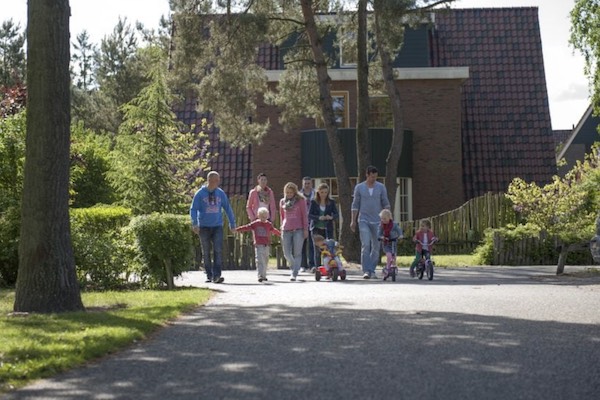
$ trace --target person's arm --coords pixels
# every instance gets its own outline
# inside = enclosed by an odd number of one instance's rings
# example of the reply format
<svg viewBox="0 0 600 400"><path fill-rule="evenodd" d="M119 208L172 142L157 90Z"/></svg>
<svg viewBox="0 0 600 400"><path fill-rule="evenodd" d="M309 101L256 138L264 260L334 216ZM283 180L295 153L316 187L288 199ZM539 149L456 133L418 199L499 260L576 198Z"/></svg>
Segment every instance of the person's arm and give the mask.
<svg viewBox="0 0 600 400"><path fill-rule="evenodd" d="M272 189L270 189L269 211L270 215L269 216L270 221L276 221L277 215L277 210L274 193Z"/></svg>
<svg viewBox="0 0 600 400"><path fill-rule="evenodd" d="M360 194L359 185L361 184L357 184L354 189L353 202L352 200L351 211L351 218L350 227L353 233L357 230L356 229L357 218L360 206Z"/></svg>
<svg viewBox="0 0 600 400"><path fill-rule="evenodd" d="M255 207L256 195L256 190L252 189L249 194L246 206L247 215L248 215L250 221L256 220L256 216L254 211Z"/></svg>
<svg viewBox="0 0 600 400"><path fill-rule="evenodd" d="M391 206L389 200L387 193L387 189L386 189L385 185L381 184L382 191L381 194L381 205L383 209L390 209Z"/></svg>
<svg viewBox="0 0 600 400"><path fill-rule="evenodd" d="M306 202L304 201L299 201L295 204L299 204L301 214L303 231L304 231L304 238L305 240L308 236L309 225L308 224L308 214L306 208Z"/></svg>
<svg viewBox="0 0 600 400"><path fill-rule="evenodd" d="M279 203L280 221L280 228L282 228L286 216L286 212L284 206L284 198L282 198Z"/></svg>
<svg viewBox="0 0 600 400"><path fill-rule="evenodd" d="M330 203L331 212L330 215L332 218L332 220L337 220L339 217L339 215L336 204L334 200L331 200Z"/></svg>
<svg viewBox="0 0 600 400"><path fill-rule="evenodd" d="M320 213L319 206L314 200L310 202L310 206L308 214L308 219L311 220L315 221L319 221L320 217Z"/></svg>
<svg viewBox="0 0 600 400"><path fill-rule="evenodd" d="M200 191L197 191L194 196L190 207L190 216L191 220L192 228L195 233L199 233L198 219L198 215L200 211Z"/></svg>
<svg viewBox="0 0 600 400"><path fill-rule="evenodd" d="M222 201L222 207L225 211L227 215L229 221L229 225L231 230L235 229L236 226L235 217L228 198L224 191L221 191Z"/></svg>
<svg viewBox="0 0 600 400"><path fill-rule="evenodd" d="M239 226L234 229L237 232L246 232L251 231L253 230L252 223L250 223L243 225Z"/></svg>

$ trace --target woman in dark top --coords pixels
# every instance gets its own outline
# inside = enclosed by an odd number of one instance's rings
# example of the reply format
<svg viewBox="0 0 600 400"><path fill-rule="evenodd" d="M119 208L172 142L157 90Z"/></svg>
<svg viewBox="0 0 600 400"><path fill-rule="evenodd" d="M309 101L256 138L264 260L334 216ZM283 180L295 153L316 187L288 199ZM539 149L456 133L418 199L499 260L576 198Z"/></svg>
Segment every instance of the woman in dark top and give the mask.
<svg viewBox="0 0 600 400"><path fill-rule="evenodd" d="M314 198L311 202L308 216L309 220L309 226L311 233L311 239L313 235L319 235L327 239L334 239L334 223L339 217L335 201L329 197L329 187L326 183L322 183L318 187ZM320 252L315 250L315 265L320 265Z"/></svg>

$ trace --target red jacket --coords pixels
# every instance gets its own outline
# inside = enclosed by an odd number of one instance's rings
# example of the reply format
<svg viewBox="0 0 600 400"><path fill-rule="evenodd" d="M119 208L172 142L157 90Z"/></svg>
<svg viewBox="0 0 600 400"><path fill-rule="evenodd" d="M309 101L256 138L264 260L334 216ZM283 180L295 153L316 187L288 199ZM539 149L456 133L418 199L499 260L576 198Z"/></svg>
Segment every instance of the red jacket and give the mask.
<svg viewBox="0 0 600 400"><path fill-rule="evenodd" d="M274 227L272 223L269 221L262 222L259 218L250 223L236 228L236 231L240 232L253 231L254 245L270 245L271 240L270 239L271 234L276 234L274 235L280 236L280 231Z"/></svg>
<svg viewBox="0 0 600 400"><path fill-rule="evenodd" d="M428 230L424 232L420 230L416 232L412 240L416 242L416 251L420 253L423 249L423 247L421 243L428 244L428 250L431 251L431 246L433 242L438 240L438 238L436 237L434 232L430 229L428 229ZM425 238L424 237L426 233L427 235L427 243L425 242Z"/></svg>

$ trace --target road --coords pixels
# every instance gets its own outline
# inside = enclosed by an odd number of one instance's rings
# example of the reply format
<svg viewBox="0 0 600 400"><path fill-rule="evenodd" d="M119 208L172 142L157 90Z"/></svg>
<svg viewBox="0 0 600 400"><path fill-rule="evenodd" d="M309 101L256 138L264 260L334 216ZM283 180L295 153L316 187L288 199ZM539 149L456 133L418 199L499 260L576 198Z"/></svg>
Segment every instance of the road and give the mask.
<svg viewBox="0 0 600 400"><path fill-rule="evenodd" d="M298 282L290 282L286 271L270 271L268 283L258 284L254 271L224 271L225 284L205 284L200 272L187 272L177 284L214 288L216 293L207 305L181 318L149 339L119 353L47 380L40 381L8 395L8 399L404 399L600 399L600 278L554 277L554 267L478 267L437 270L434 281L409 279L404 268L397 283L361 279L357 271L344 282L315 281L310 274L302 274Z"/></svg>

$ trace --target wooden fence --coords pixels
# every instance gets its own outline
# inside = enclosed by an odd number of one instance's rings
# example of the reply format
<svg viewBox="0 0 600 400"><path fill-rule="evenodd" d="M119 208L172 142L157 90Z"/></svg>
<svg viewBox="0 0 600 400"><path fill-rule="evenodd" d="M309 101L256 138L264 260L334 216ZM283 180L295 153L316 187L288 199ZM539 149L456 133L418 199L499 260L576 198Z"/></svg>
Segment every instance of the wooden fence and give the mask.
<svg viewBox="0 0 600 400"><path fill-rule="evenodd" d="M248 233L236 234L229 229L229 224L225 222L224 229L223 254L223 270L233 270L256 269L256 265L254 255L252 233ZM246 210L246 196L233 196L229 199L234 214L237 226L247 224L249 221ZM282 251L279 238L273 236L271 245L272 257L276 257L278 268L286 268L287 264ZM198 241L196 248L196 266L199 267L202 262L202 254L200 245ZM279 222L275 220L275 225L279 228Z"/></svg>
<svg viewBox="0 0 600 400"><path fill-rule="evenodd" d="M502 194L495 194L490 193L470 200L457 209L427 218L431 221L433 230L441 240L436 246L438 253L445 254L459 254L472 252L482 239L484 232L487 228L498 228L517 221L518 217L512 206L511 202ZM405 237L410 238L419 227L420 220L405 221L401 224Z"/></svg>
<svg viewBox="0 0 600 400"><path fill-rule="evenodd" d="M441 241L436 246L436 251L440 254L462 254L472 252L476 246L480 244L485 229L502 227L509 223L517 223L518 217L513 209L510 201L502 194L495 194L490 193L470 200L457 209L438 215L427 218L432 222L432 228ZM223 256L223 269L256 269L251 233L234 234L226 224L224 231ZM249 222L245 208L246 202L245 196L232 196L230 201L238 226ZM279 238L273 236L272 245L272 256L277 258L277 268L285 268L286 264L280 244ZM418 228L420 220L401 222L405 237L410 238ZM198 245L196 253L197 266L201 264L201 250ZM406 246L412 247L408 240ZM278 219L274 224L279 227Z"/></svg>

